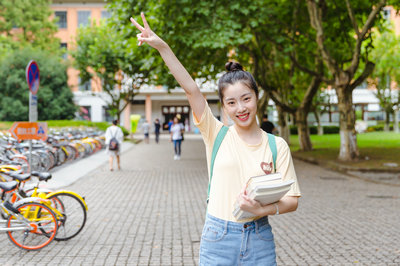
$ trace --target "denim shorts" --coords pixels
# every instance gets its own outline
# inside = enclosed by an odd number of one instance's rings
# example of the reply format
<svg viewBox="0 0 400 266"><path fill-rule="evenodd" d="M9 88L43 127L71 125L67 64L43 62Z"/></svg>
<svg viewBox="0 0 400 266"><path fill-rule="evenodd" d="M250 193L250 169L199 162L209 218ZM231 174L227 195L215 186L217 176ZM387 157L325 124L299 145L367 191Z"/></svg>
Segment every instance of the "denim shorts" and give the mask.
<svg viewBox="0 0 400 266"><path fill-rule="evenodd" d="M199 263L200 266L207 265L249 265L254 266L261 265L265 266L276 265L276 258L274 238L272 233L272 229L269 223L267 216L251 222L243 223L239 223L223 220L207 214L205 223L202 234L200 246Z"/></svg>

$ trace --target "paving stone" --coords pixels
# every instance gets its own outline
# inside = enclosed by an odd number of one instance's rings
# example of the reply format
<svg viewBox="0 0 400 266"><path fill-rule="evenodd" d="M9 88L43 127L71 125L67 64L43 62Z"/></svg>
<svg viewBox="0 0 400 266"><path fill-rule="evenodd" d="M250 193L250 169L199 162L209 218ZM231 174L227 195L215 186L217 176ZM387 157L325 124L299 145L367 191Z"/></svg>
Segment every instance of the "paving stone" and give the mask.
<svg viewBox="0 0 400 266"><path fill-rule="evenodd" d="M21 251L10 242L5 234L1 234L0 265L197 265L200 241L206 207L207 173L204 146L201 140L191 139L185 140L182 145L182 157L180 161L173 161L172 144L162 139L159 145L139 143L122 155L122 170L109 172L107 162L66 188L85 196L89 208L86 226L78 236L68 241L55 242L39 251L33 252ZM400 265L400 242L399 187L368 182L324 169L318 166L295 160L295 165L302 193L297 212L271 217L270 221L275 237L278 265ZM328 179L319 177L340 177L341 179ZM391 198L378 196L396 196Z"/></svg>

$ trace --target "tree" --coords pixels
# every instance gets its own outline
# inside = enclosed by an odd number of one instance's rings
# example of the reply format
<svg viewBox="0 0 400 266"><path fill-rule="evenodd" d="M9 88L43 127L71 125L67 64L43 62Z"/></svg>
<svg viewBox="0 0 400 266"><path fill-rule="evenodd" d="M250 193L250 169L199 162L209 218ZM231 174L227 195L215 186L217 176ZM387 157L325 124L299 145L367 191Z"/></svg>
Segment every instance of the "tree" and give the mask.
<svg viewBox="0 0 400 266"><path fill-rule="evenodd" d="M61 62L61 58L56 57L49 53L28 47L21 50L17 50L9 53L0 63L0 103L2 107L0 111L0 120L7 121L27 121L29 117L29 89L26 80L26 67L30 60L35 60L38 64L40 71L40 84L38 94L38 120L48 120L71 119L75 116L76 107L73 102L73 95L67 84L67 74L66 72L67 66Z"/></svg>
<svg viewBox="0 0 400 266"><path fill-rule="evenodd" d="M377 36L374 41L374 45L375 49L371 52L371 56L376 63L376 66L369 82L376 87L376 92L375 94L379 100L381 106L386 113L385 126L385 131L389 131L390 115L394 115L395 119L398 114L394 112L400 107L400 89L393 86L395 83L398 87L400 80L400 71L399 67L400 63L400 37L396 35L393 29L393 25L388 25L388 28L381 33L376 33ZM394 127L396 131L396 123ZM397 130L398 128L398 122L397 124Z"/></svg>
<svg viewBox="0 0 400 266"><path fill-rule="evenodd" d="M112 1L111 5L122 28L130 36L135 36L136 32L133 28L125 26L129 16L125 10L131 10L138 15L140 11L146 12L153 29L165 39L176 53L193 77L203 77L207 79L215 79L216 74L223 71L223 66L228 59L237 58L246 68L252 72L261 88L266 91L266 95L282 107L277 109L285 112L298 113L298 123L305 129L300 131L299 137L306 140L301 142L304 150L312 149L309 137L307 123L308 103L315 93L321 83L320 78L314 78L297 70L293 71L293 64L289 56L291 49L294 49L293 38L300 29L307 32L310 26L302 21L302 14L293 14L293 1L250 1L244 0L240 2L222 1L179 1L175 2L167 1L135 1L134 5L131 1ZM309 51L316 51L315 46L311 47L304 44L306 40L302 40L302 45L297 44L299 55L305 48ZM316 63L313 52L313 59L307 60L307 64L319 69L320 63ZM286 132L284 120L280 120L281 132ZM307 14L307 9L303 3L298 9ZM157 77L163 76L165 73L160 72ZM302 98L306 100L300 105ZM154 57L154 53L149 56Z"/></svg>
<svg viewBox="0 0 400 266"><path fill-rule="evenodd" d="M366 49L361 49L365 41L372 43L372 37L371 32L376 22L379 22L380 12L389 1L381 0L374 1L360 0L327 1L323 0L307 0L308 11L311 25L316 30L315 41L322 56L323 61L329 71L330 77L326 84L332 85L336 92L338 99L338 108L340 116L340 137L341 141L338 159L345 161L357 159L359 155L357 144L355 126L355 114L353 108L352 92L358 86L372 73L375 65L369 58L369 53L372 47L365 44ZM363 62L363 68L360 72L360 61Z"/></svg>
<svg viewBox="0 0 400 266"><path fill-rule="evenodd" d="M27 45L49 51L56 52L59 50L59 42L55 35L57 31L57 27L53 20L49 19L52 13L50 6L50 0L21 0L17 1L11 0L2 0L0 3L0 26L0 32L8 38L12 44L14 48L21 48Z"/></svg>
<svg viewBox="0 0 400 266"><path fill-rule="evenodd" d="M143 83L147 81L147 75L148 71L142 69L143 64L145 64L136 44L136 40L134 40L134 45L124 38L124 36L109 23L101 21L99 25L93 25L80 29L76 38L77 48L72 53L74 60L74 64L80 72L81 81L85 82L92 79L98 82L99 87L101 86L103 91L108 96L104 99L108 104L108 108L113 116L119 117L122 112L128 104L132 102L140 87Z"/></svg>

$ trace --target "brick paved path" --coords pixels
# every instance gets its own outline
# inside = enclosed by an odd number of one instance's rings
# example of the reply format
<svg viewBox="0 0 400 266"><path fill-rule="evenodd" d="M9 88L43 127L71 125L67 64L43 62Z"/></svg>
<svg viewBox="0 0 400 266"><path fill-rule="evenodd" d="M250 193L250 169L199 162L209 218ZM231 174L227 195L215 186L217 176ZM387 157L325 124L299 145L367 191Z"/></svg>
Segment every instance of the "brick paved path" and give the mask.
<svg viewBox="0 0 400 266"><path fill-rule="evenodd" d="M138 144L122 155L122 171L108 172L106 164L92 172L68 188L85 196L89 207L87 224L83 231L75 238L65 242L54 242L40 251L34 252L21 251L10 243L5 234L0 234L0 265L192 265L197 265L200 236L204 219L207 182L207 173L204 152L204 146L201 140L184 140L182 161L173 161L172 144L163 139L160 144ZM270 218L275 234L277 249L278 265L400 265L400 188L371 183L341 175L316 166L297 161L295 163L303 195L297 212Z"/></svg>

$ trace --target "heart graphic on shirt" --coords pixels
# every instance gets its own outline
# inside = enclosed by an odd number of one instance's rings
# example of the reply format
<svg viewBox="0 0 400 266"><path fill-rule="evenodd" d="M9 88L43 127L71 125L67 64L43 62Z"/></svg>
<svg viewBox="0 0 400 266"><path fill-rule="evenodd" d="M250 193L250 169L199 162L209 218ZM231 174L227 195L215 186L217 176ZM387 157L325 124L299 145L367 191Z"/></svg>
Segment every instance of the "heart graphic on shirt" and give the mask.
<svg viewBox="0 0 400 266"><path fill-rule="evenodd" d="M268 163L264 162L260 162L262 163L260 164L261 168L264 172L266 174L271 174L273 169L272 166L272 162Z"/></svg>

